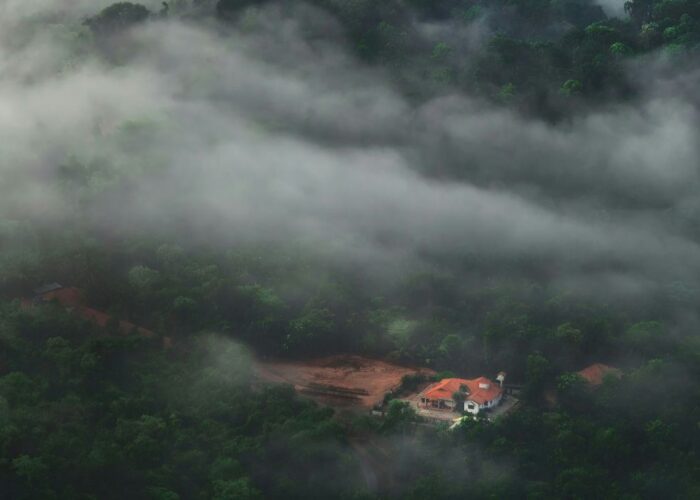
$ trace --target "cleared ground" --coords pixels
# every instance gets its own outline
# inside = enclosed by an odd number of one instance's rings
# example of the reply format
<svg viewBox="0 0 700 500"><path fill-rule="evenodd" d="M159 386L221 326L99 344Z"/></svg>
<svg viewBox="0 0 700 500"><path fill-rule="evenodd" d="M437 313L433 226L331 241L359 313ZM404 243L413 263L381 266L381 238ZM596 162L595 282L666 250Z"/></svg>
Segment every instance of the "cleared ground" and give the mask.
<svg viewBox="0 0 700 500"><path fill-rule="evenodd" d="M402 366L375 359L352 355L341 355L321 358L303 362L260 361L255 364L258 377L265 382L278 383L287 383L293 385L297 391L306 396L330 406L368 409L382 401L386 393L398 387L403 376L416 373L433 374L431 370Z"/></svg>

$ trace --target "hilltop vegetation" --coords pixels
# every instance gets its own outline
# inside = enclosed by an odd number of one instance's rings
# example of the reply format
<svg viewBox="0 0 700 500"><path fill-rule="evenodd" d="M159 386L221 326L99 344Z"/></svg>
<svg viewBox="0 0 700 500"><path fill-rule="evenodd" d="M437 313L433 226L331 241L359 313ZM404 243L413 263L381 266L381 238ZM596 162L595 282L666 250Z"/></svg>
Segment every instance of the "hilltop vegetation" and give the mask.
<svg viewBox="0 0 700 500"><path fill-rule="evenodd" d="M352 48L361 59L388 69L409 94L422 98L456 88L531 113L557 119L582 106L593 106L628 99L645 85L642 67L631 75L624 68L632 59L660 51L680 65L692 63L700 41L700 4L692 1L633 1L624 3L625 16L607 16L601 5L589 0L537 1L504 0L488 1L440 0L436 1L406 0L343 2L328 0L315 0L310 2L331 13L341 24ZM245 9L273 2L259 1L221 0L216 4L219 15L225 19L244 15Z"/></svg>

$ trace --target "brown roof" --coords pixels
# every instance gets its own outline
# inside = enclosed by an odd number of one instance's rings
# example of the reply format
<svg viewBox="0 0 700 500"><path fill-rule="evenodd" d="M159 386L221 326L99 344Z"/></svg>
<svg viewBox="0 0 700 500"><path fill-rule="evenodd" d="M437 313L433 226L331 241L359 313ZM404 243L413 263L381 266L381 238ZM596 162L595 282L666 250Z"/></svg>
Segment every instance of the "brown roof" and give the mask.
<svg viewBox="0 0 700 500"><path fill-rule="evenodd" d="M468 394L465 399L481 404L495 399L502 394L502 388L497 384L485 377L480 377L476 379L468 379L450 378L444 379L426 388L421 394L424 397L433 400L443 399L444 400L452 400L454 393L460 391L461 386L466 386L468 390Z"/></svg>
<svg viewBox="0 0 700 500"><path fill-rule="evenodd" d="M611 375L619 378L622 374L621 370L601 363L595 363L577 372L577 373L587 381L591 385L597 386L602 384L603 380L606 375Z"/></svg>

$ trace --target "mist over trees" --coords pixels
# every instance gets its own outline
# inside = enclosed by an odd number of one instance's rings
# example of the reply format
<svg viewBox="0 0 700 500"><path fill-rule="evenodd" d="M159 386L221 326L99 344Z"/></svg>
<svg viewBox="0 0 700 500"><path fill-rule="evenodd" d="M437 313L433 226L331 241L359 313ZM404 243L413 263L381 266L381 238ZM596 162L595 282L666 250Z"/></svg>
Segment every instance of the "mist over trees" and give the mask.
<svg viewBox="0 0 700 500"><path fill-rule="evenodd" d="M697 67L700 3L695 0L642 0L601 4L588 0L471 0L303 1L209 0L146 2L5 0L0 12L0 498L577 498L697 498L700 494L700 341L700 232ZM497 421L468 420L452 431L424 427L409 405L391 400L384 420L342 414L299 397L290 386L266 386L253 378L256 358L305 359L339 353L364 355L467 377L508 372L508 381L523 387L520 407ZM104 330L54 303L31 305L32 289L52 281L80 289L88 306L111 316ZM357 447L362 438L386 443L386 478L373 485ZM599 361L622 371L593 390L575 372ZM120 319L153 331L155 336L118 335Z"/></svg>

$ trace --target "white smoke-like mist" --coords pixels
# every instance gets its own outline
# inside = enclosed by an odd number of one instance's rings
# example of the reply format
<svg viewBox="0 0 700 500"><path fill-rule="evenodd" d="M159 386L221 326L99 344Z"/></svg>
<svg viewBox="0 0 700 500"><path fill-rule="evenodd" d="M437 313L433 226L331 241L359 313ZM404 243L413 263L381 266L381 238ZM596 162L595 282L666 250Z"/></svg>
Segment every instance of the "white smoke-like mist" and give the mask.
<svg viewBox="0 0 700 500"><path fill-rule="evenodd" d="M407 100L381 71L360 65L345 48L339 26L311 7L251 9L234 27L172 17L148 23L123 36L117 62L104 60L81 21L111 2L46 2L8 1L0 8L0 215L5 219L63 223L76 219L112 232L172 228L185 240L200 239L219 243L304 241L327 251L335 259L375 269L419 263L431 258L467 256L506 267L530 260L547 263L554 285L591 293L641 295L676 282L694 291L698 286L698 173L697 108L685 93L689 82L647 75L646 94L632 103L582 115L568 123L553 125L516 115L457 92L418 104Z"/></svg>

